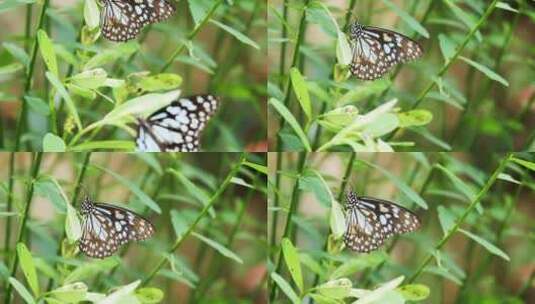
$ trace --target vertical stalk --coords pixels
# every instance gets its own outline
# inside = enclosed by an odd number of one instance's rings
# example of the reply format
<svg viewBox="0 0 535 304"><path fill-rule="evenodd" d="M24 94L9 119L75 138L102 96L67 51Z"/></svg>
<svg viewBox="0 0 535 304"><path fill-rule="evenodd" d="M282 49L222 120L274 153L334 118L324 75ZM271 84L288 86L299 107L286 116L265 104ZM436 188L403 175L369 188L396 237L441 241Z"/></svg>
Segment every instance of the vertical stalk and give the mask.
<svg viewBox="0 0 535 304"><path fill-rule="evenodd" d="M25 230L25 226L28 218L34 190L34 182L38 175L43 154L42 152L38 152L34 157L32 162L31 175L28 181L25 200L26 200L24 210L18 232L17 237L17 244L21 242L23 238ZM11 277L15 277L18 266L18 254L14 254L14 260L11 268L10 275ZM11 302L11 297L12 285L6 282L6 294L4 303L7 304Z"/></svg>
<svg viewBox="0 0 535 304"><path fill-rule="evenodd" d="M285 238L291 235L293 230L292 218L294 213L296 212L297 202L299 194L299 177L303 172L307 158L308 154L305 152L300 152L299 156L297 172L298 175L293 187L291 199L290 204L283 235L282 238ZM281 249L279 246L279 251L276 264L275 272L279 273L282 266ZM270 297L270 303L273 303L276 295L277 288L277 284L272 284L271 288Z"/></svg>
<svg viewBox="0 0 535 304"><path fill-rule="evenodd" d="M476 206L483 198L494 184L499 174L502 173L508 163L514 154L508 153L505 158L501 160L498 166L490 177L487 182L474 199L466 209L459 219L456 221L454 225L448 232L437 244L434 248L433 252L440 250L456 232L464 222L466 218ZM424 269L434 257L433 254L428 254L427 256L418 268L411 277L410 276L406 283L412 283L422 273Z"/></svg>
<svg viewBox="0 0 535 304"><path fill-rule="evenodd" d="M221 195L225 191L229 185L231 181L231 179L237 175L243 163L246 158L246 153L242 153L239 161L231 170L216 192L212 196L200 212L196 219L192 223L184 233L183 235L176 239L174 244L167 252L167 254L172 254L192 232L195 228L199 221L207 214L209 209L211 208ZM154 277L157 273L163 266L168 258L164 255L150 273L145 277L141 283L141 287L147 285Z"/></svg>
<svg viewBox="0 0 535 304"><path fill-rule="evenodd" d="M281 24L282 27L281 32L281 38L283 42L281 46L279 57L279 75L280 81L279 85L282 87L284 84L283 76L285 71L286 61L287 41L285 41L287 37L287 27L286 27L288 16L288 0L284 0L282 5L283 7L283 21Z"/></svg>
<svg viewBox="0 0 535 304"><path fill-rule="evenodd" d="M16 153L12 152L10 154L8 174L9 181L8 182L7 205L7 212L11 212L12 208L13 198L13 192L15 176L14 167ZM4 250L6 254L5 261L5 265L9 265L10 240L11 236L11 218L9 215L6 220L5 233L5 237Z"/></svg>

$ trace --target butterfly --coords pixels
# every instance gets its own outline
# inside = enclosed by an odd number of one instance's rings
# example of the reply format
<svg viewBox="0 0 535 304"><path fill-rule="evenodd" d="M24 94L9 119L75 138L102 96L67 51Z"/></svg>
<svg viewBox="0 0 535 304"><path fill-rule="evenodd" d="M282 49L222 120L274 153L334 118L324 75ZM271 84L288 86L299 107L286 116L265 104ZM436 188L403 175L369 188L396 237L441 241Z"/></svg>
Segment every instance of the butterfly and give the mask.
<svg viewBox="0 0 535 304"><path fill-rule="evenodd" d="M214 115L219 103L218 98L212 95L198 95L181 98L174 102L150 115L147 119L142 119L138 118L138 129L136 141L138 151L145 152L167 152L171 151L186 152L194 152L199 150L200 135L209 119Z"/></svg>
<svg viewBox="0 0 535 304"><path fill-rule="evenodd" d="M101 12L101 23L102 27L101 31L104 37L112 41L119 42L124 42L129 40L135 38L143 27L149 24L162 21L170 17L176 10L174 5L167 0L101 0L104 6Z"/></svg>
<svg viewBox="0 0 535 304"><path fill-rule="evenodd" d="M346 230L344 234L344 242L346 246L355 251L362 252L369 252L375 250L383 244L386 239L394 235L414 231L420 227L420 222L417 216L407 209L389 201L379 199L370 197L359 197L356 193L351 191L347 194L346 213Z"/></svg>
<svg viewBox="0 0 535 304"><path fill-rule="evenodd" d="M139 215L134 212L118 206L104 203L97 203L93 202L86 196L81 204L80 212L83 218L82 229L82 235L79 244L79 250L86 255L93 258L103 258L113 255L118 249L122 245L130 241L138 241L148 239L154 234L155 228L148 220Z"/></svg>
<svg viewBox="0 0 535 304"><path fill-rule="evenodd" d="M353 57L350 66L350 72L359 79L366 80L373 80L384 76L394 65L416 59L422 56L423 50L421 46L415 41L408 37L393 31L376 27L362 25L355 23L350 26L349 34Z"/></svg>

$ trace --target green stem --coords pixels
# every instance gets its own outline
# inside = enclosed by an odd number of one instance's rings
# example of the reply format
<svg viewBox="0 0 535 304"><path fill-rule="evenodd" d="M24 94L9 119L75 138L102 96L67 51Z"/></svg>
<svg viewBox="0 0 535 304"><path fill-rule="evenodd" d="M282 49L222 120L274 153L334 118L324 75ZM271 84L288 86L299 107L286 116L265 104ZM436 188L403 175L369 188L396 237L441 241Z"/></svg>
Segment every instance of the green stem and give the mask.
<svg viewBox="0 0 535 304"><path fill-rule="evenodd" d="M25 230L26 223L29 216L29 212L33 196L34 190L34 183L38 175L43 154L42 152L38 152L35 156L32 165L31 174L30 178L28 182L26 193L26 201L25 205L24 210L18 232L17 239L17 244L21 242L23 238ZM11 277L15 277L18 266L19 259L18 254L14 254L14 260L11 269ZM11 298L12 284L7 283L5 300L4 303L7 304L11 302Z"/></svg>
<svg viewBox="0 0 535 304"><path fill-rule="evenodd" d="M13 198L13 191L15 178L14 175L14 166L16 153L12 152L10 154L8 174L9 178L8 184L7 203L7 212L11 212L12 208ZM9 215L6 220L5 233L5 238L4 251L6 255L6 260L5 258L6 265L9 265L9 260L11 229L11 218Z"/></svg>
<svg viewBox="0 0 535 304"><path fill-rule="evenodd" d="M457 220L455 224L448 232L438 243L434 248L433 252L440 250L456 232L464 222L466 218L487 193L494 184L499 174L503 171L513 155L512 153L508 153L506 157L501 161L499 165L490 177L484 186L465 210L461 217ZM430 263L433 258L433 254L428 254L422 263L411 277L406 281L410 283L414 282L417 277L421 274L426 266Z"/></svg>
<svg viewBox="0 0 535 304"><path fill-rule="evenodd" d="M218 199L221 194L226 190L230 183L232 178L237 175L242 165L246 158L246 153L242 153L239 161L231 170L216 192L212 196L200 212L197 217L184 233L178 238L176 240L173 246L167 251L167 255L172 254L192 232L195 228L199 221L206 215L208 211L214 204ZM147 285L153 278L166 262L167 258L168 257L164 256L160 260L150 273L142 280L141 286Z"/></svg>
<svg viewBox="0 0 535 304"><path fill-rule="evenodd" d="M30 58L29 64L27 68L26 75L25 84L21 101L21 108L18 115L16 128L15 139L15 144L14 151L20 151L20 143L23 130L25 126L27 111L27 106L24 97L30 89L32 84L32 79L34 71L37 52L38 44L36 36L34 40ZM37 31L43 27L43 21L44 23L46 9L48 8L49 0L44 0L38 20Z"/></svg>
<svg viewBox="0 0 535 304"><path fill-rule="evenodd" d="M288 17L288 0L284 0L282 5L283 7L283 21L281 24L282 27L281 32L281 38L283 42L282 41L281 48L279 58L279 72L280 84L281 88L284 84L283 76L286 65L286 60L287 44L288 42L284 40L286 40L288 35L287 30L287 26L286 28Z"/></svg>
<svg viewBox="0 0 535 304"><path fill-rule="evenodd" d="M85 155L81 169L77 177L75 182L75 186L71 201L71 206L76 208L80 191L82 188L83 181L85 177L86 171L89 165L90 159L92 153L88 151ZM61 254L61 250L63 242L66 236L66 232L64 229L62 235L60 239L56 253L58 256ZM54 279L50 277L47 287L47 291L51 290L54 284Z"/></svg>
<svg viewBox="0 0 535 304"><path fill-rule="evenodd" d="M281 239L286 238L292 234L293 226L292 222L293 214L296 212L297 202L299 195L299 178L303 172L305 165L307 157L307 152L299 153L299 158L297 172L298 175L293 187L291 199L290 204L283 235ZM275 273L279 273L282 267L281 248L279 247L278 257L276 264ZM276 295L277 288L277 284L272 284L271 288L270 297L270 303L274 303L274 299Z"/></svg>
<svg viewBox="0 0 535 304"><path fill-rule="evenodd" d="M192 40L199 32L203 27L210 19L217 9L223 2L223 0L218 0L211 8L208 12L204 18L186 37L186 42L181 44L180 46L176 48L163 66L161 67L160 72L161 73L165 72L171 65L174 61L174 60L181 52L185 50L187 41Z"/></svg>

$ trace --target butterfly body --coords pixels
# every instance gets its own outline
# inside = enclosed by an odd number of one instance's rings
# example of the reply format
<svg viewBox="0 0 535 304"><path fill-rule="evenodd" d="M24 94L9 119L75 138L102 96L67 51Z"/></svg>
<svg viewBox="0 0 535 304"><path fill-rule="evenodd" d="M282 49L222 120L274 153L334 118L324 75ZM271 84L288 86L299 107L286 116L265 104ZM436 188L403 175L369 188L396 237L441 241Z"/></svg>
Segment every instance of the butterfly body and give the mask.
<svg viewBox="0 0 535 304"><path fill-rule="evenodd" d="M122 245L130 241L140 241L150 238L154 233L154 226L146 219L132 211L118 206L104 203L95 203L86 197L82 202L80 212L83 218L82 229L82 236L79 243L79 250L91 258L103 258L113 255L118 249Z"/></svg>
<svg viewBox="0 0 535 304"><path fill-rule="evenodd" d="M351 73L361 80L372 80L380 78L390 71L395 65L417 59L423 55L423 48L415 41L408 37L393 31L376 27L361 25L357 23L351 25L349 33L353 57L350 66Z"/></svg>
<svg viewBox="0 0 535 304"><path fill-rule="evenodd" d="M172 151L181 152L194 152L199 150L199 143L201 134L208 121L213 115L217 109L219 102L216 96L210 95L196 95L182 98L159 110L150 115L147 119L138 119L138 132L136 140L137 150L144 152L168 152Z"/></svg>
<svg viewBox="0 0 535 304"><path fill-rule="evenodd" d="M348 248L360 252L369 252L377 249L383 244L385 240L394 235L414 231L420 227L420 222L417 216L409 210L394 203L388 201L370 197L359 197L353 192L347 193L346 216L346 231L344 234L344 242Z"/></svg>
<svg viewBox="0 0 535 304"><path fill-rule="evenodd" d="M104 37L112 41L119 42L124 42L136 37L145 25L162 21L170 17L176 10L174 5L167 0L101 0L104 6L101 12L101 19L102 33Z"/></svg>

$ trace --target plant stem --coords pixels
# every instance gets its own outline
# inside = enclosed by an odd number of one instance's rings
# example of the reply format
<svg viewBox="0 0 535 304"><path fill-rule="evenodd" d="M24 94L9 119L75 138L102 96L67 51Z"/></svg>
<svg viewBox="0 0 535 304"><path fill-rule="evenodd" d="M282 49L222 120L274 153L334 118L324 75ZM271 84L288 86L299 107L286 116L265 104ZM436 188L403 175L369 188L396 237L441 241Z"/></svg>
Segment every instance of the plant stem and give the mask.
<svg viewBox="0 0 535 304"><path fill-rule="evenodd" d="M304 152L299 153L299 158L297 172L298 175L293 187L291 199L290 204L283 235L281 239L286 238L292 234L293 226L292 221L293 215L296 211L298 196L299 198L299 178L303 171L304 170L307 157L307 153ZM276 264L275 273L279 273L282 267L281 248L279 247L278 257ZM276 295L277 285L273 283L271 287L270 298L270 303L273 303ZM271 244L272 246L275 244Z"/></svg>
<svg viewBox="0 0 535 304"><path fill-rule="evenodd" d="M417 108L424 99L429 92L435 87L436 83L433 79L437 79L443 76L447 70L451 67L452 63L458 58L468 43L479 29L484 23L488 18L494 10L498 0L493 0L483 15L476 24L470 31L465 38L461 45L457 47L455 53L446 63L439 71L432 79L425 88L419 95L414 103L410 107L411 110ZM397 128L396 130L391 133L387 136L386 141L392 139L401 128Z"/></svg>
<svg viewBox="0 0 535 304"><path fill-rule="evenodd" d="M239 161L231 170L216 192L212 196L202 209L197 217L184 233L184 234L177 238L173 246L168 250L167 255L172 254L192 232L195 228L199 221L205 216L208 211L214 204L222 193L226 190L230 183L232 178L237 175L242 165L246 158L246 153L242 153ZM153 278L166 262L167 258L168 257L164 256L160 260L150 273L145 277L141 283L141 287L147 285Z"/></svg>
<svg viewBox="0 0 535 304"><path fill-rule="evenodd" d="M15 144L14 151L20 151L20 143L23 130L25 126L27 109L26 101L24 100L24 96L27 94L31 87L32 83L32 79L34 71L37 52L38 44L36 36L34 40L29 63L28 67L27 67L25 83L23 93L21 100L21 108L18 115L16 128L15 139ZM43 21L44 23L46 9L48 8L49 0L44 0L38 20L37 31L43 27Z"/></svg>
<svg viewBox="0 0 535 304"><path fill-rule="evenodd" d="M31 175L28 182L26 193L26 201L21 221L18 232L17 239L17 244L21 242L24 235L25 230L25 226L28 218L34 190L34 183L38 175L43 154L42 152L38 152L34 157L32 164ZM15 277L18 266L18 254L14 254L14 260L11 269L11 277ZM6 294L4 303L7 304L11 302L11 297L12 285L6 282L7 284L6 290Z"/></svg>
<svg viewBox="0 0 535 304"><path fill-rule="evenodd" d="M78 175L75 182L75 186L71 201L71 206L76 208L80 191L81 190L86 171L90 161L91 152L87 152L85 155L82 166ZM59 256L61 252L63 241L66 237L66 233L65 229L64 229L57 248L56 253ZM47 291L50 291L54 283L54 279L50 277L47 287Z"/></svg>
<svg viewBox="0 0 535 304"><path fill-rule="evenodd" d="M486 183L458 220L457 220L455 224L448 232L438 243L434 248L433 252L440 250L455 233L463 223L466 218L487 193L494 184L499 174L503 171L513 155L512 153L508 153L506 157L502 159L499 165L490 177ZM422 272L427 265L432 260L434 256L429 253L422 263L411 277L407 281L407 283L412 283Z"/></svg>
<svg viewBox="0 0 535 304"><path fill-rule="evenodd" d="M283 11L283 21L281 24L282 28L281 29L281 38L283 42L282 41L281 48L279 58L279 75L280 81L279 85L282 87L284 84L283 75L285 70L286 64L286 59L287 45L288 41L284 41L287 39L287 28L286 26L288 18L288 0L284 0L282 5Z"/></svg>
<svg viewBox="0 0 535 304"><path fill-rule="evenodd" d="M344 196L346 187L353 168L354 163L356 156L356 152L352 152L349 161L346 167L343 179L342 179L339 192L338 197L337 199L339 203L341 202ZM316 286L319 282L319 275L317 272L314 276L313 282L312 286ZM328 243L328 238L327 236L323 245L323 251L324 253L327 249ZM311 296L309 299L309 304L313 303L313 300Z"/></svg>
<svg viewBox="0 0 535 304"><path fill-rule="evenodd" d="M275 175L275 189L279 190L280 188L281 177L280 173L282 162L282 157L287 154L279 153L272 153L269 155L275 155L277 159L276 162L276 169L274 173ZM274 246L277 232L278 216L279 211L273 211L272 214L271 232L271 236L269 244L270 246ZM280 193L274 192L273 208L279 207L279 199ZM274 255L270 257L273 259L276 257Z"/></svg>
<svg viewBox="0 0 535 304"><path fill-rule="evenodd" d="M191 40L198 34L201 29L210 19L217 9L223 2L223 0L217 0L200 23L185 37L187 41ZM185 50L187 42L182 44L177 48L176 48L172 54L168 59L165 64L161 67L160 72L161 73L165 72L171 65L176 57L183 51Z"/></svg>
<svg viewBox="0 0 535 304"><path fill-rule="evenodd" d="M7 203L7 212L11 212L12 209L13 197L14 179L15 181L14 172L14 166L16 153L12 152L10 154L8 174L9 178L8 184ZM11 218L9 215L6 220L5 232L5 236L4 251L6 255L5 261L7 266L9 264L9 260L11 229Z"/></svg>

